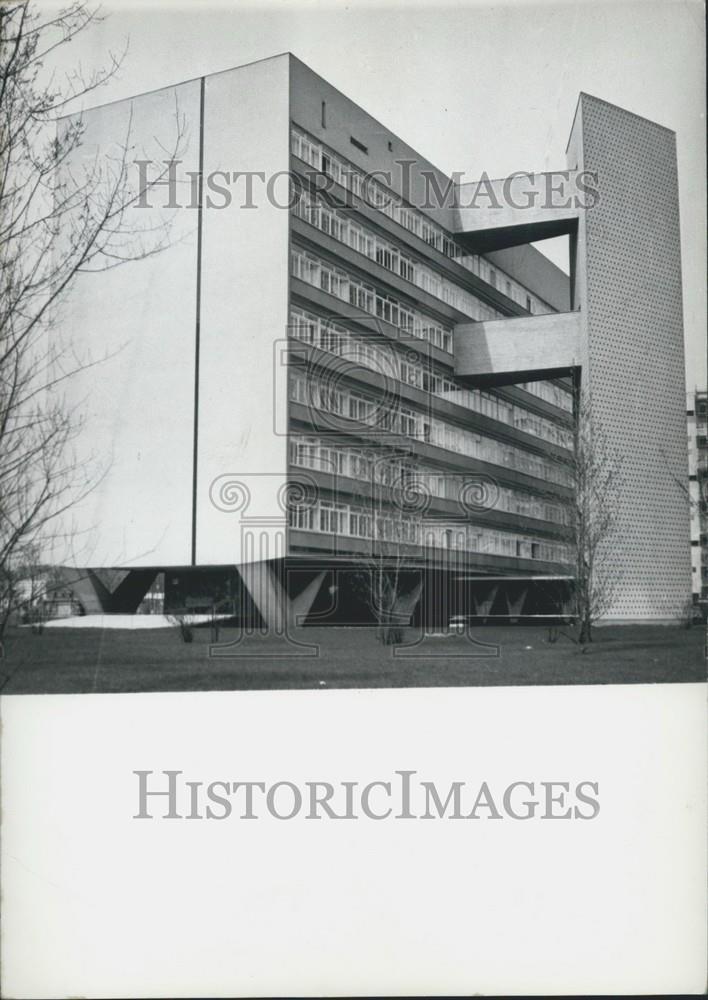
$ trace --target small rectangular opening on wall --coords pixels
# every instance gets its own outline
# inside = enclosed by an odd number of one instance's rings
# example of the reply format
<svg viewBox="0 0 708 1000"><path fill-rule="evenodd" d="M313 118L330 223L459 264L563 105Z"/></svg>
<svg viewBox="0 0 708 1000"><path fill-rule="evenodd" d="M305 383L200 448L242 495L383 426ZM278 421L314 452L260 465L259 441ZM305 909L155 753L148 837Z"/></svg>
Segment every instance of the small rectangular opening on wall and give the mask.
<svg viewBox="0 0 708 1000"><path fill-rule="evenodd" d="M350 142L354 147L358 149L362 152L368 155L368 147L352 136L350 136Z"/></svg>
<svg viewBox="0 0 708 1000"><path fill-rule="evenodd" d="M321 128L327 128L326 115L326 102L323 100L321 103Z"/></svg>

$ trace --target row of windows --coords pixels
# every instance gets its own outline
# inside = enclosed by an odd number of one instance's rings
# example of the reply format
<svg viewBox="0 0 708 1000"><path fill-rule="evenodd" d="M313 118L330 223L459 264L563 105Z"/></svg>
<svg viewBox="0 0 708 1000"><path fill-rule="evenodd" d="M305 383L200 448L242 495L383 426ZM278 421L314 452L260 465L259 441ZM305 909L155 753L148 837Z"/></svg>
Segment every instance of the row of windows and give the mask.
<svg viewBox="0 0 708 1000"><path fill-rule="evenodd" d="M352 277L340 269L294 246L291 251L291 267L293 275L371 314L379 317L418 339L424 339L447 352L452 353L452 331L415 310L403 305L391 297L383 295L372 286ZM544 381L534 381L518 384L526 391L567 412L572 412L573 406L571 393L552 382Z"/></svg>
<svg viewBox="0 0 708 1000"><path fill-rule="evenodd" d="M380 293L374 287L354 278L340 269L294 246L291 251L291 268L294 276L418 338L423 339L448 352L452 353L452 331L428 318L416 310L402 304L392 297Z"/></svg>
<svg viewBox="0 0 708 1000"><path fill-rule="evenodd" d="M532 313L546 313L551 311L548 305L500 269L494 267L483 256L467 254L446 232L442 227L433 222L424 214L403 203L400 199L378 181L364 173L345 159L324 146L302 130L294 126L291 131L291 150L293 154L317 170L331 177L336 183L350 191L449 258L455 261L504 293Z"/></svg>
<svg viewBox="0 0 708 1000"><path fill-rule="evenodd" d="M297 373L290 377L290 399L303 405L335 416L369 425L375 433L396 434L428 443L443 449L505 467L558 484L571 485L570 469L558 463L507 444L420 412L412 407L377 399L362 392L342 389L338 383L310 377Z"/></svg>
<svg viewBox="0 0 708 1000"><path fill-rule="evenodd" d="M444 374L442 370L419 363L394 345L373 344L338 325L305 310L293 308L290 315L290 331L293 336L309 345L339 356L377 372L386 377L408 384L486 416L503 422L525 432L569 449L572 447L572 434L569 429L487 392L460 386Z"/></svg>
<svg viewBox="0 0 708 1000"><path fill-rule="evenodd" d="M573 408L573 403L572 394L554 383L546 381L532 381L534 382L518 383L519 387L545 401L567 412L572 412Z"/></svg>
<svg viewBox="0 0 708 1000"><path fill-rule="evenodd" d="M378 455L369 451L351 446L342 446L314 436L292 435L289 444L290 463L299 467L345 477L372 484L409 489L464 505L468 488L474 487L476 481L468 476L439 470L425 465L415 466L401 458ZM570 512L565 506L509 488L498 487L479 497L478 509L483 510L488 508L563 525L570 523Z"/></svg>
<svg viewBox="0 0 708 1000"><path fill-rule="evenodd" d="M289 526L296 529L401 544L406 544L464 552L483 553L554 562L569 563L572 557L570 547L563 543L540 540L525 536L483 528L475 525L449 524L404 515L384 510L373 510L358 506L320 500L311 505L293 506L289 511Z"/></svg>
<svg viewBox="0 0 708 1000"><path fill-rule="evenodd" d="M400 250L397 246L381 238L343 213L336 211L306 192L301 192L294 208L295 214L300 218L408 281L477 321L491 320L501 318L503 314L484 304L475 296L443 278L434 271Z"/></svg>

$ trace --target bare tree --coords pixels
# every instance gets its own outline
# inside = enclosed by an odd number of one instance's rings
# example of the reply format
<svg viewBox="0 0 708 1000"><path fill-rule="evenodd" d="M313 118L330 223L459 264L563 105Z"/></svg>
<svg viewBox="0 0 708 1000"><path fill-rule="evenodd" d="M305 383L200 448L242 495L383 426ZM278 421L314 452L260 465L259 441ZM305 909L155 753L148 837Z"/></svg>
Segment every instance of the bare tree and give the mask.
<svg viewBox="0 0 708 1000"><path fill-rule="evenodd" d="M415 569L416 551L422 542L423 524L421 508L427 496L409 463L411 456L395 449L383 447L375 450L369 455L370 467L365 489L353 497L353 504L358 516L365 519L369 547L365 556L358 557L360 567L355 574L355 585L370 606L377 624L377 636L384 646L402 643L404 629L420 594L420 571Z"/></svg>
<svg viewBox="0 0 708 1000"><path fill-rule="evenodd" d="M578 640L583 645L592 641L592 627L611 607L620 578L620 568L613 554L612 541L618 529L618 500L620 484L620 468L617 458L611 452L589 395L580 391L577 395L573 449L567 461L572 497L568 504L570 537L574 570L573 606L579 630Z"/></svg>
<svg viewBox="0 0 708 1000"><path fill-rule="evenodd" d="M4 573L2 579L3 592L0 601L0 637L4 634L9 618L13 612L20 610L26 618L36 625L41 625L42 605L46 592L47 570L42 566L40 553L35 545L27 544L21 550L21 561L17 561L12 573Z"/></svg>
<svg viewBox="0 0 708 1000"><path fill-rule="evenodd" d="M385 645L394 645L403 642L403 630L410 617L409 609L402 607L407 593L411 588L410 575L412 533L420 529L420 518L409 514L405 509L405 495L402 486L396 485L392 491L394 503L389 507L383 498L377 495L384 491L375 483L374 488L373 523L373 539L369 569L371 591L370 598L372 607L378 623L378 638Z"/></svg>
<svg viewBox="0 0 708 1000"><path fill-rule="evenodd" d="M67 380L98 360L79 357L59 328L62 308L78 275L102 271L156 254L169 245L170 218L147 213L127 213L141 195L132 182L131 163L136 157L131 120L121 141L81 157L85 123L79 109L82 101L115 76L125 55L108 54L106 67L86 75L78 68L62 75L51 68L63 48L101 19L83 0L75 0L61 10L36 7L28 2L0 5L0 341L0 634L22 588L21 582L39 543L59 517L95 486L98 473L77 458L73 445L81 423L78 409L66 403ZM179 155L184 125L175 107L174 144L170 151L161 148L163 162ZM146 187L154 187L167 171L167 165Z"/></svg>

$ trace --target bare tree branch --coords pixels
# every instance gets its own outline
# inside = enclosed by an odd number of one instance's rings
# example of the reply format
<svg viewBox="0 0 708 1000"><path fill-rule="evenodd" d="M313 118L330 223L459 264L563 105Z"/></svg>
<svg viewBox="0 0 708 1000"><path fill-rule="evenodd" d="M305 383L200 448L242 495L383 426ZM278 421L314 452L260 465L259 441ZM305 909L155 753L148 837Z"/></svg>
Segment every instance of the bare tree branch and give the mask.
<svg viewBox="0 0 708 1000"><path fill-rule="evenodd" d="M59 329L59 314L78 276L154 256L170 245L170 217L128 212L142 195L132 182L131 169L136 156L132 107L122 140L84 154L85 122L80 112L66 119L65 113L114 77L127 53L108 54L104 67L87 73L78 65L59 83L51 63L58 51L102 19L98 11L83 0L70 0L64 8L47 16L28 2L0 5L0 633L26 590L21 579L34 579L37 553L57 529L57 519L90 494L106 471L79 457L75 442L82 425L80 408L65 401L67 383L104 359L81 356ZM178 159L184 136L184 121L175 107L174 142L166 159ZM147 186L152 188L164 178L168 165Z"/></svg>

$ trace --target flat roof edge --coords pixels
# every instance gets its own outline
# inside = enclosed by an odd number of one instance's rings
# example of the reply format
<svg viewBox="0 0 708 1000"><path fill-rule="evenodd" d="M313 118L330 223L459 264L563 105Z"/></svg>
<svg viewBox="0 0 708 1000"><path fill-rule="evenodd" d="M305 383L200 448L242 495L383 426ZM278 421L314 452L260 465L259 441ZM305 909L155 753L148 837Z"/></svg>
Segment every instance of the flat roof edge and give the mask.
<svg viewBox="0 0 708 1000"><path fill-rule="evenodd" d="M189 78L136 93L132 93L122 98L117 98L79 110L67 113L57 117L56 122L63 121L85 114L104 109L116 104L125 103L145 97L171 90L199 81L273 60L288 57L292 59L296 59L292 52L288 50L276 54L211 72L198 75Z"/></svg>

